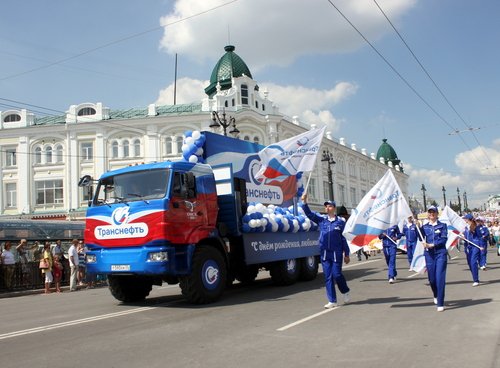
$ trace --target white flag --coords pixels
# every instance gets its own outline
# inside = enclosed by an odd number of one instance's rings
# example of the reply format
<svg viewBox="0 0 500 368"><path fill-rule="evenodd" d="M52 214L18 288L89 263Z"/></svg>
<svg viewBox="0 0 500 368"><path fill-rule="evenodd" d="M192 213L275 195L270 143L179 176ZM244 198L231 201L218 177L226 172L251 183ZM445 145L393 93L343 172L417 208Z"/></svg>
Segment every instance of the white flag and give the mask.
<svg viewBox="0 0 500 368"><path fill-rule="evenodd" d="M467 225L464 219L461 217L448 206L446 206L443 210L439 218L440 221L447 224L448 232L447 236L448 236L446 247L447 249L451 247L456 245L456 241L459 234L464 232Z"/></svg>
<svg viewBox="0 0 500 368"><path fill-rule="evenodd" d="M343 234L346 238L354 246L361 247L368 244L380 234L391 226L398 224L403 220L413 215L397 182L390 168L376 185L366 194L358 205L353 211L345 226Z"/></svg>
<svg viewBox="0 0 500 368"><path fill-rule="evenodd" d="M418 240L417 239L417 243L415 247L413 256L412 261L409 269L418 273L423 273L426 269L426 265L424 253L424 247L422 241Z"/></svg>
<svg viewBox="0 0 500 368"><path fill-rule="evenodd" d="M317 153L319 152L321 143L326 127L313 129L288 139L276 143L266 147L259 152L259 156L261 160L261 167L254 177L258 178L274 178L282 176L290 176L295 175L299 172L312 171L315 165Z"/></svg>

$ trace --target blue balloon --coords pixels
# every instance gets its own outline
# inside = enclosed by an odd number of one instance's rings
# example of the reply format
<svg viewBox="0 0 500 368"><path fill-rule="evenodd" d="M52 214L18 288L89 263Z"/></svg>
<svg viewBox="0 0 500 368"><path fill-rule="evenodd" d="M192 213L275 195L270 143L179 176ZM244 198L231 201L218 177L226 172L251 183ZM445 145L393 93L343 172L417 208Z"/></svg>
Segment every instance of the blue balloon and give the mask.
<svg viewBox="0 0 500 368"><path fill-rule="evenodd" d="M242 227L242 231L246 233L247 233L251 232L252 229L250 227L247 223L244 223Z"/></svg>
<svg viewBox="0 0 500 368"><path fill-rule="evenodd" d="M246 223L247 223L252 219L250 215L246 214L245 214L242 219L243 222Z"/></svg>
<svg viewBox="0 0 500 368"><path fill-rule="evenodd" d="M296 177L298 180L302 178L303 172L298 172L296 175Z"/></svg>
<svg viewBox="0 0 500 368"><path fill-rule="evenodd" d="M265 230L268 232L272 232L272 223L268 221L265 227Z"/></svg>
<svg viewBox="0 0 500 368"><path fill-rule="evenodd" d="M186 137L191 137L192 135L192 131L189 130L185 132L184 135Z"/></svg>

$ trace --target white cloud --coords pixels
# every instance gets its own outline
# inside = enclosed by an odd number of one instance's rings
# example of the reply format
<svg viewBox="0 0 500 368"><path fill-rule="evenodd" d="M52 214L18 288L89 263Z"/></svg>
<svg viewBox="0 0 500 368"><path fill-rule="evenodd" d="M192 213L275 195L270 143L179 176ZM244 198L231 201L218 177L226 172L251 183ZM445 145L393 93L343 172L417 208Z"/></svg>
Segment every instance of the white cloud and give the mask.
<svg viewBox="0 0 500 368"><path fill-rule="evenodd" d="M210 81L205 81L197 80L189 78L182 78L177 81L176 90L176 103L180 104L187 103L199 102L206 96L204 93L204 88L209 85ZM160 91L158 98L155 102L158 105L168 105L173 104L174 97L174 85L172 84L165 88Z"/></svg>
<svg viewBox="0 0 500 368"><path fill-rule="evenodd" d="M160 47L171 54L179 53L196 60L217 59L220 55L222 41L237 45L239 49L252 50L245 53L245 61L256 70L269 65L287 66L301 56L313 54L327 54L351 52L367 44L339 14L335 8L325 1L258 0L233 2L220 0L178 0L175 4L174 11L162 17L160 22L165 28ZM334 4L373 42L392 30L374 3L363 0L337 0ZM379 4L394 23L399 24L398 19L412 8L417 0L379 0ZM206 13L189 18L206 10ZM227 5L208 11L223 4Z"/></svg>
<svg viewBox="0 0 500 368"><path fill-rule="evenodd" d="M500 150L493 148L477 147L471 150L462 152L456 155L455 162L460 170L455 174L442 170L416 169L410 164L405 164L405 171L410 177L410 193L418 197L421 201L421 185L424 184L427 191L427 195L431 197L441 204L442 200L442 188L444 185L446 192L447 202L452 201L456 203L458 194L457 187L463 197L464 190L467 194L469 208L479 207L483 204L486 197L490 194L498 194L499 190L498 179L500 172Z"/></svg>

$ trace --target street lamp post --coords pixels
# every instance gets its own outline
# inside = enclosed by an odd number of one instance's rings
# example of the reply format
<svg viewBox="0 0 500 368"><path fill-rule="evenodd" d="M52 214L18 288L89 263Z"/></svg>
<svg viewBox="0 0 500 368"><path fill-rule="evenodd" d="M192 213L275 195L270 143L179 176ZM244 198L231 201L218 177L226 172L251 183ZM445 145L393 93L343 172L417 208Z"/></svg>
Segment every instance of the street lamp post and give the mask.
<svg viewBox="0 0 500 368"><path fill-rule="evenodd" d="M459 214L462 215L462 208L461 204L460 191L458 187L457 188L458 204L459 210Z"/></svg>
<svg viewBox="0 0 500 368"><path fill-rule="evenodd" d="M424 212L427 208L426 199L426 189L424 184L422 184L421 190L422 190L423 196L423 200Z"/></svg>
<svg viewBox="0 0 500 368"><path fill-rule="evenodd" d="M444 204L443 208L446 207L446 190L444 186L442 186L443 198Z"/></svg>
<svg viewBox="0 0 500 368"><path fill-rule="evenodd" d="M464 211L468 211L467 195L466 191L464 191L463 196Z"/></svg>
<svg viewBox="0 0 500 368"><path fill-rule="evenodd" d="M234 117L229 117L229 119L226 119L226 114L224 109L221 115L222 115L222 120L219 115L216 111L212 111L212 122L209 126L210 128L214 130L214 131L220 127L222 127L224 136L227 136L227 130L228 126L233 128L228 132L235 138L236 138L240 132L236 127L236 121Z"/></svg>
<svg viewBox="0 0 500 368"><path fill-rule="evenodd" d="M327 162L327 174L328 178L329 188L330 199L334 201L333 173L330 165L334 165L336 163L333 158L333 154L327 149L323 151L321 162Z"/></svg>

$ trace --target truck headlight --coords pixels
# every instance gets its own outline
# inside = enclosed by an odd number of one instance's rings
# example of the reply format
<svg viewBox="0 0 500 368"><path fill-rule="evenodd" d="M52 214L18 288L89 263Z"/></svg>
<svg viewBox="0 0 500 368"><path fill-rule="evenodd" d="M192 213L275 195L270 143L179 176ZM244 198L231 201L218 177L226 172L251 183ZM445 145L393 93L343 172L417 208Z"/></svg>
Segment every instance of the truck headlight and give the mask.
<svg viewBox="0 0 500 368"><path fill-rule="evenodd" d="M162 251L158 252L152 252L148 254L148 262L159 262L168 261L168 252Z"/></svg>
<svg viewBox="0 0 500 368"><path fill-rule="evenodd" d="M96 255L91 254L87 254L86 257L86 263L96 263Z"/></svg>

